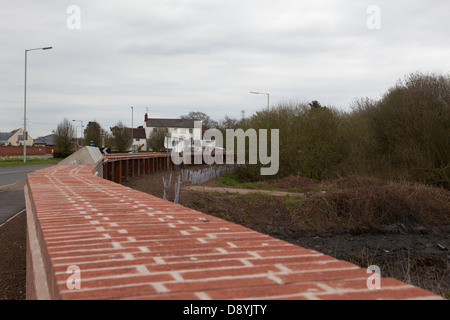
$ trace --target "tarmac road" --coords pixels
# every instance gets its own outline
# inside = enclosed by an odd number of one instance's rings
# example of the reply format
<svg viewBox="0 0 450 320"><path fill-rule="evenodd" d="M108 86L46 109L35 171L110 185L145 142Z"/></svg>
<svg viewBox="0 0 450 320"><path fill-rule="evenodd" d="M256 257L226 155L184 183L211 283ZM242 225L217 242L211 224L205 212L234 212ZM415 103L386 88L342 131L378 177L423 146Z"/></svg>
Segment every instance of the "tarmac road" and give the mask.
<svg viewBox="0 0 450 320"><path fill-rule="evenodd" d="M0 226L13 217L24 210L25 208L24 187L26 183L27 175L32 172L43 169L52 165L29 165L25 166L0 167Z"/></svg>

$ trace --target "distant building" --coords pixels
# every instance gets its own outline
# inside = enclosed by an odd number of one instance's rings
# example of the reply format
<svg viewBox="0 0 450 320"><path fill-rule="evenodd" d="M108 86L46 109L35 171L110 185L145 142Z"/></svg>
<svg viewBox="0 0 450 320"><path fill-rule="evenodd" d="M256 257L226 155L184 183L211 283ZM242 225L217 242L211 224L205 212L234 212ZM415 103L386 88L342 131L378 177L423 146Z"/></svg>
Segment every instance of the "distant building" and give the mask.
<svg viewBox="0 0 450 320"><path fill-rule="evenodd" d="M148 118L147 112L145 115L145 133L146 137L149 141L157 136L159 137L158 132L163 131L166 138L166 144L169 150L174 149L185 144L188 140L188 145L192 150L199 151L195 149L194 141L201 141L202 137L202 126L195 126L196 120L186 119L168 119Z"/></svg>
<svg viewBox="0 0 450 320"><path fill-rule="evenodd" d="M46 136L36 138L34 141L34 146L41 147L51 146L55 146L54 137L54 136L55 135L51 134Z"/></svg>
<svg viewBox="0 0 450 320"><path fill-rule="evenodd" d="M7 146L23 146L25 142L26 144L27 146L31 146L35 143L34 142L33 138L29 135L28 136L26 140L27 141L24 141L24 130L20 128L10 132L0 132L0 145Z"/></svg>
<svg viewBox="0 0 450 320"><path fill-rule="evenodd" d="M143 127L139 128L135 128L131 129L130 127L130 130L132 130L133 141L133 145L136 145L137 150L146 151L147 151L147 141L145 128L141 128Z"/></svg>

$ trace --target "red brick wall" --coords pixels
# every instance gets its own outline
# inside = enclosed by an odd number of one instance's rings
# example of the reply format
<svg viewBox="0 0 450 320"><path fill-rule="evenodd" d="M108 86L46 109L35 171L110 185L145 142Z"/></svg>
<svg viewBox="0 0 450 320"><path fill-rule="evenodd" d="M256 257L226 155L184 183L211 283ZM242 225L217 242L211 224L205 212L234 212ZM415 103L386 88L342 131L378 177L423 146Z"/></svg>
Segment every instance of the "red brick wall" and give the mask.
<svg viewBox="0 0 450 320"><path fill-rule="evenodd" d="M371 274L351 263L340 261L316 251L299 247L243 227L120 185L93 175L94 166L56 166L29 174L27 189L28 239L29 251L26 269L30 274L27 280L27 298L76 299L336 299L440 299L440 297L420 288L414 287L393 279L381 278L381 290L371 290L367 288L367 279ZM79 267L79 288L70 288L66 282L76 274L66 273L70 266Z"/></svg>
<svg viewBox="0 0 450 320"><path fill-rule="evenodd" d="M24 152L23 146L0 146L0 156L23 156L23 150ZM43 155L48 154L52 154L52 150L55 148L50 146L42 147L31 147L27 146L26 151L27 156Z"/></svg>

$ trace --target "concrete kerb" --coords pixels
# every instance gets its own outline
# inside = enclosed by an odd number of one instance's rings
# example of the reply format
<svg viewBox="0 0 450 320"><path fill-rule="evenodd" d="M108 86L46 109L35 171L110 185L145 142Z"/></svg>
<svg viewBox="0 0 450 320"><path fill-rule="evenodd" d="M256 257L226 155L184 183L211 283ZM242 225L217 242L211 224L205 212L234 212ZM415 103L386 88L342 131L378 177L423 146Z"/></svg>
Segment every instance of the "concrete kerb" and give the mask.
<svg viewBox="0 0 450 320"><path fill-rule="evenodd" d="M51 299L47 276L50 274L45 267L41 245L38 234L38 227L37 220L29 191L29 186L25 186L24 190L25 194L27 218L27 245L26 253L27 257L26 268L26 300L49 300Z"/></svg>

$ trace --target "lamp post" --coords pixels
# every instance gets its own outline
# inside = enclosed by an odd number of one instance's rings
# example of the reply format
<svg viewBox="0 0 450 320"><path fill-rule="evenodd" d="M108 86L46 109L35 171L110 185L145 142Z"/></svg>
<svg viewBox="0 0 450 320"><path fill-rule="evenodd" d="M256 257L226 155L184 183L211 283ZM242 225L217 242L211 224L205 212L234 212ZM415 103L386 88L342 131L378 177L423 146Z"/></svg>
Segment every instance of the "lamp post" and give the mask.
<svg viewBox="0 0 450 320"><path fill-rule="evenodd" d="M24 142L24 147L23 158L25 164L26 162L26 141L28 140L28 136L26 126L26 97L27 77L27 54L29 51L40 50L48 50L53 48L51 47L45 47L41 48L27 49L25 51L25 74L24 93L24 132L23 136Z"/></svg>
<svg viewBox="0 0 450 320"><path fill-rule="evenodd" d="M83 127L83 121L81 120L72 120L73 122L78 121L80 122L80 137L82 137L83 129L84 125ZM77 138L77 150L79 149L78 136ZM76 131L77 133L77 130Z"/></svg>
<svg viewBox="0 0 450 320"><path fill-rule="evenodd" d="M270 100L269 102L270 97L269 93L253 92L253 91L249 93L254 94L262 94L267 95L267 106L269 110L270 106L269 108L270 105Z"/></svg>
<svg viewBox="0 0 450 320"><path fill-rule="evenodd" d="M131 132L132 140L132 153L135 153L134 140L134 123L133 125L134 117L134 108L133 106L131 107L132 111L132 128Z"/></svg>

